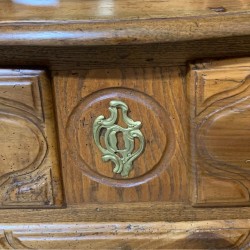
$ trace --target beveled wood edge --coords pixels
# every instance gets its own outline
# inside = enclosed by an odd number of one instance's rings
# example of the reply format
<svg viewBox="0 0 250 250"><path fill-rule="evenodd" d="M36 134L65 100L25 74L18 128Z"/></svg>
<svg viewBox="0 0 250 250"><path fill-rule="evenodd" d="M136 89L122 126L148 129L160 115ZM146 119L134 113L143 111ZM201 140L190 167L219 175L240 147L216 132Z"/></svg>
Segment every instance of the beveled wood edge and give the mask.
<svg viewBox="0 0 250 250"><path fill-rule="evenodd" d="M173 204L165 204L161 202L153 203L148 203L143 203L103 204L85 204L81 206L77 205L59 209L55 208L47 209L0 209L0 223L42 223L55 222L53 223L68 222L76 223L79 222L89 222L93 221L98 222L104 222L139 221L143 222L164 221L172 222L189 221L215 220L219 220L250 219L250 207L227 207L215 208L191 207L193 206L179 203Z"/></svg>
<svg viewBox="0 0 250 250"><path fill-rule="evenodd" d="M216 221L180 222L173 223L163 222L155 222L149 223L141 222L122 222L98 223L94 222L90 223L48 223L44 224L40 223L34 224L29 223L19 224L0 224L0 247L6 249L59 249L64 248L71 249L75 248L86 249L103 249L108 247L108 249L116 249L122 246L130 246L129 250L135 248L144 249L161 248L182 249L184 245L189 249L205 249L210 248L217 249L217 246L229 249L248 249L250 237L250 220L228 220L230 221L214 220Z"/></svg>
<svg viewBox="0 0 250 250"><path fill-rule="evenodd" d="M57 223L52 222L50 223L10 223L0 223L0 232L3 230L18 230L18 232L25 232L29 229L28 235L30 233L52 231L50 232L74 231L79 228L90 231L97 231L108 232L115 227L117 229L121 232L129 226L129 230L134 231L144 231L149 229L158 233L166 232L169 230L205 230L228 229L250 229L250 219L237 219L235 220L215 220L193 221L171 222L160 221L150 222L131 221L125 222L87 222L69 223L65 222ZM138 228L141 224L144 228Z"/></svg>
<svg viewBox="0 0 250 250"><path fill-rule="evenodd" d="M206 39L213 39L227 37L242 36L246 36L250 35L250 11L229 14L215 15L210 15L198 17L168 18L137 20L111 21L97 21L91 20L85 21L81 20L77 21L70 20L66 21L26 21L0 22L0 45L22 45L45 46L80 46L103 45L121 45L138 44L159 43L183 41L188 41Z"/></svg>

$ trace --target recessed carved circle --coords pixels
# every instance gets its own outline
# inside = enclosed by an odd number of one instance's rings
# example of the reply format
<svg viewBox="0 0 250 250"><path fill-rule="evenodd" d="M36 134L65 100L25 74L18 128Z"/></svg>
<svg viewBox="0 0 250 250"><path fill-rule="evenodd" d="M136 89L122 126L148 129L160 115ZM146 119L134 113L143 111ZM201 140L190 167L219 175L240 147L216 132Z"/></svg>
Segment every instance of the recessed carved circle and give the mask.
<svg viewBox="0 0 250 250"><path fill-rule="evenodd" d="M175 141L172 123L166 110L151 97L141 92L125 88L109 88L94 93L83 99L73 110L68 120L66 128L66 133L70 146L72 158L77 166L81 167L85 175L96 181L107 185L119 187L127 187L139 185L146 182L159 175L165 169L169 166L175 147ZM110 116L107 107L112 100L119 100L125 102L132 110L129 114L130 118L134 120L140 120L143 124L141 131L145 138L145 148L143 153L136 161L137 167L132 169L128 177L125 179L121 176L112 172L112 163L104 163L101 159L102 154L95 144L93 136L93 124L98 114L102 114L106 117ZM138 141L135 144L138 149ZM111 164L108 168L106 164Z"/></svg>

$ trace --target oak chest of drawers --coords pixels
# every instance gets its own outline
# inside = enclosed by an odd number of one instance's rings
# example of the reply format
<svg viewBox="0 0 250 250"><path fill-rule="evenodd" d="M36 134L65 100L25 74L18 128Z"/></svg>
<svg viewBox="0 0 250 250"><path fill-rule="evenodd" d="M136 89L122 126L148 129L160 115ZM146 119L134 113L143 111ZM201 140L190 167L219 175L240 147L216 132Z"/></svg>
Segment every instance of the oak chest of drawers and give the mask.
<svg viewBox="0 0 250 250"><path fill-rule="evenodd" d="M0 32L0 249L249 249L250 245L250 70L250 4L246 1L135 1L34 1L1 1Z"/></svg>

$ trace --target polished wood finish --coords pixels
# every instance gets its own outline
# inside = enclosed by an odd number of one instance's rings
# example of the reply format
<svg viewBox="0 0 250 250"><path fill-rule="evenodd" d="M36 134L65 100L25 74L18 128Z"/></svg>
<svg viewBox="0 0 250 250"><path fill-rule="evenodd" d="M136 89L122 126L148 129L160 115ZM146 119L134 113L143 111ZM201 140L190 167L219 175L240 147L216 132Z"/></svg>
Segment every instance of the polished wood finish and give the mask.
<svg viewBox="0 0 250 250"><path fill-rule="evenodd" d="M74 224L70 223L40 224L6 225L0 224L0 247L3 249L108 249L181 249L248 249L249 245L249 233L250 221L246 220L224 221L216 220L214 221L169 223L165 222L143 223L130 223L126 222L116 223L82 223ZM231 229L233 224L234 230Z"/></svg>
<svg viewBox="0 0 250 250"><path fill-rule="evenodd" d="M162 0L156 1L146 0L139 0L135 1L129 0L104 1L90 0L83 1L73 0L51 0L43 1L15 0L9 1L5 0L1 0L0 3L2 7L1 12L1 21L25 21L29 20L33 21L56 20L84 20L88 22L102 20L112 21L162 18L170 18L194 16L205 16L207 15L225 13L230 14L243 13L249 11L250 4L247 0L235 1L219 0L215 2L212 0L201 1L193 0L181 0L177 1L173 0L166 1Z"/></svg>
<svg viewBox="0 0 250 250"><path fill-rule="evenodd" d="M4 67L9 66L13 66L23 68L47 68L53 71L60 71L107 68L145 67L178 66L182 65L186 67L187 62L199 60L199 59L224 57L231 58L248 55L250 50L250 36L244 37L230 37L218 38L194 41L178 41L170 43L154 43L142 45L129 45L125 46L121 45L113 46L57 46L52 42L53 46L31 46L26 43L21 46L0 46L0 66Z"/></svg>
<svg viewBox="0 0 250 250"><path fill-rule="evenodd" d="M239 15L232 14L226 15L218 15L206 16L205 18L199 17L191 17L175 19L168 19L166 18L138 20L133 22L129 21L90 22L80 21L67 22L61 21L47 21L42 23L33 21L24 23L22 22L9 22L0 24L0 45L5 46L13 45L46 46L84 46L111 45L127 45L172 42L189 41L208 39L218 39L226 37L250 35L250 15L247 11Z"/></svg>
<svg viewBox="0 0 250 250"><path fill-rule="evenodd" d="M159 43L189 41L205 39L211 39L236 36L245 36L250 35L250 5L247 0L237 1L236 3L233 1L219 0L215 2L211 0L203 1L188 0L174 1L176 0L164 1L125 1L121 0L111 1L91 1L47 0L46 3L41 1L19 0L1 0L0 45L21 45L60 46L75 45L79 46L94 45L121 45L136 44Z"/></svg>
<svg viewBox="0 0 250 250"><path fill-rule="evenodd" d="M72 1L66 0L0 0L0 223L0 249L156 249L250 249L249 164L250 132L249 134L250 10L249 1L243 0L198 1L194 0L145 1L101 0ZM129 108L129 117L142 123L141 131L145 138L145 150L133 163L133 169L126 178L112 172L114 165L110 162L103 162L93 139L93 121L100 115L109 116L109 102L114 99L125 102ZM117 138L118 149L125 146L119 133ZM118 125L125 126L121 119L119 114ZM103 134L100 141L104 145Z"/></svg>
<svg viewBox="0 0 250 250"><path fill-rule="evenodd" d="M188 110L186 105L185 94L181 68L152 68L146 69L138 68L124 69L93 70L76 72L55 72L53 80L54 84L59 128L65 191L68 204L76 204L90 202L126 202L149 201L171 201L186 202L188 198L187 160L187 149L182 142L187 140L187 133ZM145 137L146 145L144 152L134 163L134 168L128 178L125 179L112 172L112 163L102 162L100 152L94 143L93 134L93 122L100 115L109 116L108 108L110 100L123 100L130 108L130 117L134 120L139 120L143 123L141 130ZM177 94L179 98L178 103L174 98Z"/></svg>
<svg viewBox="0 0 250 250"><path fill-rule="evenodd" d="M55 128L51 96L51 92L48 79L43 71L27 70L0 70L0 146L1 150L0 159L0 207L50 207L61 206L62 202L62 196L61 181L58 158L57 145L55 134Z"/></svg>
<svg viewBox="0 0 250 250"><path fill-rule="evenodd" d="M59 223L64 222L78 223L79 222L94 222L98 223L103 222L114 222L118 223L122 221L137 222L140 224L144 222L166 221L169 222L181 222L186 221L190 222L210 220L215 220L219 219L224 220L249 219L250 215L249 207L244 206L234 207L194 207L189 204L186 205L182 203L174 202L170 203L162 202L144 202L116 203L88 203L76 205L68 205L67 208L46 210L47 209L39 209L35 210L27 209L22 209L0 210L0 219L2 223L17 223L22 224L28 221L31 223L51 223L51 221Z"/></svg>
<svg viewBox="0 0 250 250"><path fill-rule="evenodd" d="M196 172L193 184L196 185L193 197L195 205L216 206L250 205L249 195L250 183L249 161L250 135L249 123L250 115L249 111L250 61L248 57L244 59L211 62L192 65L189 80L192 121L191 136L191 155L190 159L194 171Z"/></svg>

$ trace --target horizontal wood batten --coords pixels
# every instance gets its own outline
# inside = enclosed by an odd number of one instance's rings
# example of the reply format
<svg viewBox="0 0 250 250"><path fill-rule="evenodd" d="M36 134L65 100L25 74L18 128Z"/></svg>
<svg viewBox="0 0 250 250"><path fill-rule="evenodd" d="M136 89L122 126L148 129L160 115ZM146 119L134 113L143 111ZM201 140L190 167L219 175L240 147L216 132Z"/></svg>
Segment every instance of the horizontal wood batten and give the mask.
<svg viewBox="0 0 250 250"><path fill-rule="evenodd" d="M36 209L18 209L0 210L0 219L1 223L27 223L28 220L31 223L47 223L52 221L55 222L89 222L94 221L98 222L123 221L141 221L145 222L162 221L174 222L185 221L214 220L219 218L227 220L234 219L250 219L250 207L218 208L193 208L192 206L180 204L164 205L160 203L149 203L127 204L89 204L82 206L69 206L64 209L52 209L48 210Z"/></svg>

